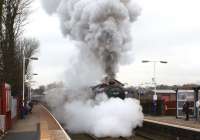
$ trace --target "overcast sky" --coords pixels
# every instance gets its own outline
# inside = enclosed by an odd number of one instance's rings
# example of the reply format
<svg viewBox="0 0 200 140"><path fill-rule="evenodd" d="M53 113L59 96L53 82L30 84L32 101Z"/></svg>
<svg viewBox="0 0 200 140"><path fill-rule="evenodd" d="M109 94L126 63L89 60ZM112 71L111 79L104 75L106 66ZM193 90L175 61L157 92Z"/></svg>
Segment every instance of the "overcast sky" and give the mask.
<svg viewBox="0 0 200 140"><path fill-rule="evenodd" d="M153 74L153 63L141 63L142 60L163 60L168 61L168 64L164 64L156 63L156 79L158 84L167 84L171 85L175 84L194 83L200 83L200 66L199 62L200 58L199 51L200 53L200 7L199 9L200 1L198 0L137 0L142 10L141 15L136 22L132 24L132 28L131 30L133 39L134 59L132 60L132 64L120 67L120 70L117 75L117 78L123 82L133 85L138 85L147 82L151 82ZM33 72L40 74L33 79L37 82L36 86L50 83L56 81L65 80L65 71L70 65L70 60L73 58L75 50L72 42L64 37L61 32L59 20L55 15L51 16L47 15L40 4L40 0L34 0L32 7L33 11L29 18L29 23L26 27L25 34L26 37L34 37L40 41L40 50L38 54L39 61L33 61Z"/></svg>

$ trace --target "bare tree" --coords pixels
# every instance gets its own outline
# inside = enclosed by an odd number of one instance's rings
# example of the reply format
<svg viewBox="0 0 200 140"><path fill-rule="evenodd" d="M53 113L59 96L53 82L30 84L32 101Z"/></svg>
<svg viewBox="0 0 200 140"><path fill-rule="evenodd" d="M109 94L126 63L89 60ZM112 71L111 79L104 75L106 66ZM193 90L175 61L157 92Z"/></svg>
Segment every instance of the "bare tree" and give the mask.
<svg viewBox="0 0 200 140"><path fill-rule="evenodd" d="M0 22L1 26L0 28L1 40L0 50L1 56L0 54L1 59L0 64L0 80L3 81L7 82L11 84L13 93L17 93L16 94L21 92L22 82L22 51L22 47L26 48L25 49L25 56L28 57L32 56L36 51L37 50L39 45L37 41L33 39L21 39L23 34L23 27L26 25L27 21L27 17L30 12L30 5L32 1L33 0L0 0L0 11L1 18ZM27 72L29 61L26 61L26 72Z"/></svg>
<svg viewBox="0 0 200 140"><path fill-rule="evenodd" d="M0 0L0 41L2 38L1 39L2 34L2 22L3 10L3 6L4 0Z"/></svg>
<svg viewBox="0 0 200 140"><path fill-rule="evenodd" d="M22 72L23 66L22 62L23 58L23 54L22 52L24 48L25 50L25 58L30 58L34 56L38 52L39 46L39 41L33 38L26 38L19 40L17 43L16 52L18 52L16 56L15 69L16 74L14 75L15 81L14 86L13 84L13 89L14 89L16 94L20 94L22 89ZM31 74L30 60L28 59L26 59L25 64L25 74L26 74L28 78L27 80L31 80L32 76L31 78L30 72Z"/></svg>
<svg viewBox="0 0 200 140"><path fill-rule="evenodd" d="M34 38L26 38L19 40L17 43L16 51L21 53L17 53L18 60L19 59L23 60L22 59L22 52L24 48L24 52L25 58L30 58L35 55L38 51L39 47L39 41ZM28 71L28 68L30 61L29 59L26 59L25 64L25 75Z"/></svg>
<svg viewBox="0 0 200 140"><path fill-rule="evenodd" d="M2 26L3 12L3 6L4 0L0 0L0 83L2 80L2 76L3 78L2 73L2 60L1 62L2 58L2 53L1 48L3 40Z"/></svg>

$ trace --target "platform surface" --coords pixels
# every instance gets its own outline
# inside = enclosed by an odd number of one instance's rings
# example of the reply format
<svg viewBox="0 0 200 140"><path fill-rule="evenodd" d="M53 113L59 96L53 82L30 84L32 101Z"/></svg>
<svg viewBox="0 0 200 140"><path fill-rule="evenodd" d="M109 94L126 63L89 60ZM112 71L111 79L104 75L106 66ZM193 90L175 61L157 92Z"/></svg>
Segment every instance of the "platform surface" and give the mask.
<svg viewBox="0 0 200 140"><path fill-rule="evenodd" d="M70 139L66 133L62 128L58 122L47 109L43 106L39 104L37 105L35 105L31 114L29 114L24 118L26 119L17 120L13 125L12 129L8 131L8 134L2 139L5 140L29 140L68 140Z"/></svg>
<svg viewBox="0 0 200 140"><path fill-rule="evenodd" d="M180 127L190 128L195 129L200 131L200 120L197 120L193 118L189 118L191 119L188 121L187 121L183 118L176 118L176 116L146 116L145 115L144 120L149 120L156 121L161 123L165 123L170 125L170 124L172 125L176 125Z"/></svg>

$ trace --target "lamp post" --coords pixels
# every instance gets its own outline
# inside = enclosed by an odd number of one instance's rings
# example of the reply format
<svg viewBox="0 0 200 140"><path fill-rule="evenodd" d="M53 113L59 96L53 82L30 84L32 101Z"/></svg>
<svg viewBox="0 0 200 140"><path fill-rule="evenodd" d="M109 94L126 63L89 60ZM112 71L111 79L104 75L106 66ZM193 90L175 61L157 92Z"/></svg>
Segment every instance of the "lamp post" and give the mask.
<svg viewBox="0 0 200 140"><path fill-rule="evenodd" d="M35 73L29 73L24 75L26 76L25 79L29 79L33 76L37 76L39 74ZM25 82L26 82L26 81L25 80ZM29 82L30 82L30 81L29 80ZM32 82L32 81L31 80L31 82Z"/></svg>
<svg viewBox="0 0 200 140"><path fill-rule="evenodd" d="M151 63L149 62L153 63L153 76L152 81L154 85L154 95L156 95L156 63L161 63L166 64L169 62L165 61L153 61L147 60L143 60L142 63ZM157 99L156 98L156 100L157 100Z"/></svg>
<svg viewBox="0 0 200 140"><path fill-rule="evenodd" d="M153 112L156 113L157 107L157 92L156 85L157 87L156 82L156 63L161 63L166 64L169 62L165 61L157 61L143 60L142 63L153 63L153 76L152 81L154 85L154 89L153 102L154 108Z"/></svg>
<svg viewBox="0 0 200 140"><path fill-rule="evenodd" d="M29 87L29 91L28 94L29 92L28 96L28 100L31 101L32 92L31 89L32 84L33 84L37 81L26 81L26 82ZM37 75L38 75L38 74L37 73Z"/></svg>
<svg viewBox="0 0 200 140"><path fill-rule="evenodd" d="M145 91L145 87L143 86L147 86L146 85L151 83L146 82L144 83L139 84L138 89L138 93L139 97L138 98L140 102L141 97L142 92L144 95Z"/></svg>
<svg viewBox="0 0 200 140"><path fill-rule="evenodd" d="M25 60L37 60L39 59L35 57L25 58L25 49L24 47L22 52L23 58L23 68L21 69L23 69L22 73L23 77L21 78L23 78L22 83L23 81L22 86L22 102L23 108L25 104L24 105L25 101L25 92L24 94L25 90L24 92L25 88L24 90L25 86L24 88L25 78Z"/></svg>
<svg viewBox="0 0 200 140"><path fill-rule="evenodd" d="M28 77L24 78L28 80L24 82L27 83L29 87L28 96L28 100L31 100L31 88L32 84L36 83L36 81L30 81L30 78L33 76L39 75L36 73L28 73L30 74L26 75Z"/></svg>

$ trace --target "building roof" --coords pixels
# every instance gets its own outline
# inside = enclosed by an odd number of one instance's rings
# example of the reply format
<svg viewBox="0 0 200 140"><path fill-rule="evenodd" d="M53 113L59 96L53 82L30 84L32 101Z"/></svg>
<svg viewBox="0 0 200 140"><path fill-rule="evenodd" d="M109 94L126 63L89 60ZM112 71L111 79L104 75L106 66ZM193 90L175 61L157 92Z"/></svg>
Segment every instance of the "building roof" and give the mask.
<svg viewBox="0 0 200 140"><path fill-rule="evenodd" d="M176 94L176 91L174 90L168 90L164 89L162 90L158 89L157 91L156 89L156 93L161 94ZM151 90L154 92L155 92L155 90Z"/></svg>
<svg viewBox="0 0 200 140"><path fill-rule="evenodd" d="M180 93L182 92L187 93L194 93L196 91L192 90L183 90L181 89L177 91Z"/></svg>

